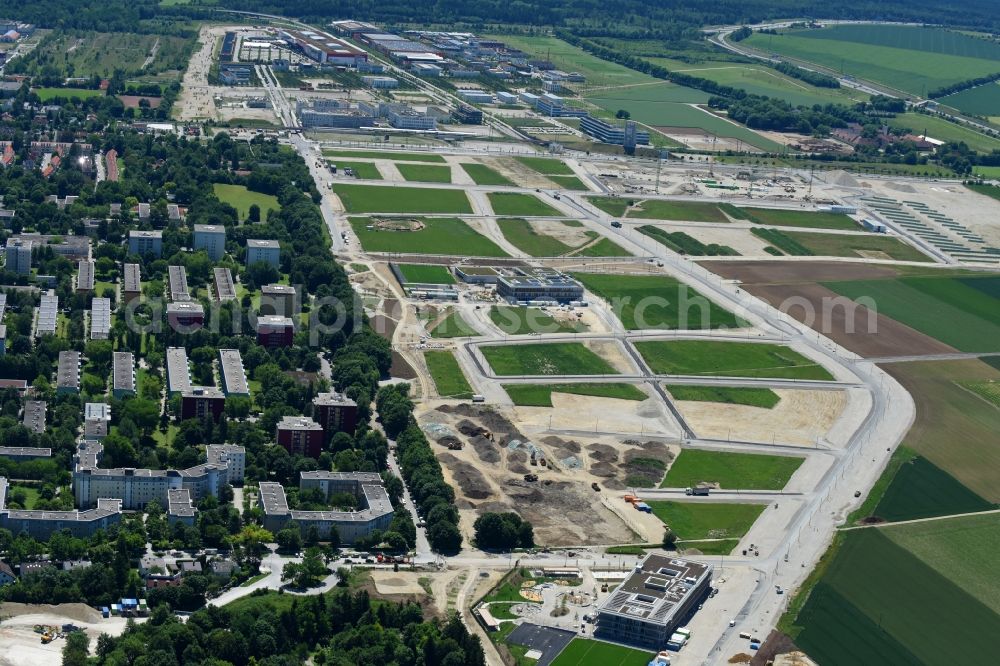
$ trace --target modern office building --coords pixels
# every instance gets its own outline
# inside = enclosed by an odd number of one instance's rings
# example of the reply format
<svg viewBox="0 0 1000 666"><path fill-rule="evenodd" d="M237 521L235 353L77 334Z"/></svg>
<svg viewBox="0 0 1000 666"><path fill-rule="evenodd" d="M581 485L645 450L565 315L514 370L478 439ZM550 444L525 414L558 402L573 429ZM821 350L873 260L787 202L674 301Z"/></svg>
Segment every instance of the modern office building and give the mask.
<svg viewBox="0 0 1000 666"><path fill-rule="evenodd" d="M278 284L271 284L262 286L259 313L263 315L275 315L283 317L292 317L296 310L296 290L293 286Z"/></svg>
<svg viewBox="0 0 1000 666"><path fill-rule="evenodd" d="M359 509L355 511L302 511L289 509L285 490L279 483L263 482L259 484L260 504L264 512L264 527L273 533L280 531L291 521L295 521L304 532L310 527L316 527L321 539L329 538L332 531L336 530L340 543L349 545L377 530L386 530L393 519L393 507L379 475L375 473L342 473L318 471L314 472L302 472L300 478L300 490L312 488L321 489L327 498L336 493L351 493L357 498Z"/></svg>
<svg viewBox="0 0 1000 666"><path fill-rule="evenodd" d="M113 395L116 399L120 399L131 396L136 395L136 375L134 358L132 352L113 352L113 364L112 381Z"/></svg>
<svg viewBox="0 0 1000 666"><path fill-rule="evenodd" d="M81 353L74 351L63 351L59 353L58 362L56 387L58 393L79 393L80 387Z"/></svg>
<svg viewBox="0 0 1000 666"><path fill-rule="evenodd" d="M91 260L79 260L78 265L76 281L76 292L93 292L95 284L95 262Z"/></svg>
<svg viewBox="0 0 1000 666"><path fill-rule="evenodd" d="M22 275L26 275L30 274L32 263L32 252L33 242L25 240L9 240L6 245L5 254L5 267L7 271Z"/></svg>
<svg viewBox="0 0 1000 666"><path fill-rule="evenodd" d="M36 336L50 335L54 335L57 329L59 306L59 298L51 291L41 296L40 303L37 313L35 329Z"/></svg>
<svg viewBox="0 0 1000 666"><path fill-rule="evenodd" d="M313 417L321 426L327 441L337 432L353 433L357 425L357 405L355 401L345 395L334 392L316 394L312 402L313 406Z"/></svg>
<svg viewBox="0 0 1000 666"><path fill-rule="evenodd" d="M300 416L284 416L276 427L276 442L291 454L296 454L316 458L322 453L325 435L321 425L308 417Z"/></svg>
<svg viewBox="0 0 1000 666"><path fill-rule="evenodd" d="M216 302L222 302L236 299L235 285L231 271L227 268L213 268L214 295Z"/></svg>
<svg viewBox="0 0 1000 666"><path fill-rule="evenodd" d="M226 236L226 228L221 225L215 225L195 224L193 234L193 246L195 250L205 250L210 258L214 261L220 261L225 254Z"/></svg>
<svg viewBox="0 0 1000 666"><path fill-rule="evenodd" d="M459 105L453 112L453 117L455 121L462 124L475 125L479 125L483 124L483 114L481 110L467 105Z"/></svg>
<svg viewBox="0 0 1000 666"><path fill-rule="evenodd" d="M460 89L455 93L464 101L474 104L491 104L493 101L493 96L490 92L479 89Z"/></svg>
<svg viewBox="0 0 1000 666"><path fill-rule="evenodd" d="M582 300L584 290L580 284L568 276L552 269L544 268L525 268L506 271L497 277L497 295L513 303L520 303L540 301L564 303Z"/></svg>
<svg viewBox="0 0 1000 666"><path fill-rule="evenodd" d="M622 127L588 115L580 120L580 130L601 142L616 145L625 145L630 143L632 147L636 145L648 145L650 141L650 136L648 132L638 130L634 121L627 121Z"/></svg>
<svg viewBox="0 0 1000 666"><path fill-rule="evenodd" d="M274 349L292 346L294 338L294 323L289 317L270 315L257 316L256 329L256 335L257 343L269 349Z"/></svg>
<svg viewBox="0 0 1000 666"><path fill-rule="evenodd" d="M128 241L129 254L143 256L148 255L159 258L162 254L162 232L150 230L129 230Z"/></svg>
<svg viewBox="0 0 1000 666"><path fill-rule="evenodd" d="M278 268L280 264L280 247L279 242L275 240L259 239L247 239L246 264L247 268L257 262L264 262Z"/></svg>
<svg viewBox="0 0 1000 666"><path fill-rule="evenodd" d="M139 264L131 263L126 263L123 265L122 288L122 298L124 305L130 303L141 296L141 273Z"/></svg>
<svg viewBox="0 0 1000 666"><path fill-rule="evenodd" d="M381 104L379 109L380 115L384 116L392 128L415 130L430 130L436 128L437 122L435 117L418 111L404 104Z"/></svg>
<svg viewBox="0 0 1000 666"><path fill-rule="evenodd" d="M398 88L399 82L397 78L385 76L363 76L362 80L364 84L374 89L383 89L381 90Z"/></svg>
<svg viewBox="0 0 1000 666"><path fill-rule="evenodd" d="M192 388L188 391L181 394L181 409L180 420L185 420L191 418L196 418L200 419L209 416L216 422L223 415L225 404L225 394L216 387L197 386Z"/></svg>
<svg viewBox="0 0 1000 666"><path fill-rule="evenodd" d="M111 323L111 302L109 298L98 297L94 297L91 303L91 307L89 319L90 327L90 340L106 340L110 337Z"/></svg>
<svg viewBox="0 0 1000 666"><path fill-rule="evenodd" d="M238 396L249 397L250 393L242 359L239 350L231 349L219 349L219 368L222 379L222 388L226 396Z"/></svg>
<svg viewBox="0 0 1000 666"><path fill-rule="evenodd" d="M622 584L599 606L595 633L596 637L652 650L662 650L666 647L676 629L686 624L691 615L709 592L713 569L711 565L656 554L648 556Z"/></svg>

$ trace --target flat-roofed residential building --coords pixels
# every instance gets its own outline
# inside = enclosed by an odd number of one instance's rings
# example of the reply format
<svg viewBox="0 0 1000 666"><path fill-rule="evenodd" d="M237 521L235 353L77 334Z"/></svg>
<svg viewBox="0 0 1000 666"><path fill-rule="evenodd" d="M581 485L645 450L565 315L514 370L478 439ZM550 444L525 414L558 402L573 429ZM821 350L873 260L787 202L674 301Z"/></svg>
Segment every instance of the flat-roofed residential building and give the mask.
<svg viewBox="0 0 1000 666"><path fill-rule="evenodd" d="M128 241L129 254L144 256L150 255L158 258L162 256L162 232L149 230L129 230Z"/></svg>
<svg viewBox="0 0 1000 666"><path fill-rule="evenodd" d="M106 340L109 338L111 329L111 299L99 297L94 297L92 300L90 314L90 336L91 340Z"/></svg>
<svg viewBox="0 0 1000 666"><path fill-rule="evenodd" d="M6 270L20 275L29 275L32 264L32 251L33 243L29 240L9 240L6 245L5 254L5 264Z"/></svg>
<svg viewBox="0 0 1000 666"><path fill-rule="evenodd" d="M275 315L285 317L292 317L295 311L296 299L296 290L293 286L278 284L270 284L262 286L259 313L265 315Z"/></svg>
<svg viewBox="0 0 1000 666"><path fill-rule="evenodd" d="M288 317L269 315L262 315L257 317L256 327L257 343L269 349L274 349L292 346L294 338L294 322Z"/></svg>
<svg viewBox="0 0 1000 666"><path fill-rule="evenodd" d="M91 260L79 260L76 281L76 292L89 292L94 290L95 280L95 263Z"/></svg>
<svg viewBox="0 0 1000 666"><path fill-rule="evenodd" d="M22 423L29 430L37 434L44 432L46 425L46 420L47 402L38 400L27 400L24 404Z"/></svg>
<svg viewBox="0 0 1000 666"><path fill-rule="evenodd" d="M686 623L693 612L709 592L713 569L711 565L678 558L653 554L648 556L635 570L599 607L595 633L596 637L654 650L664 649L676 629Z"/></svg>
<svg viewBox="0 0 1000 666"><path fill-rule="evenodd" d="M182 394L180 420L195 418L201 419L210 415L215 422L222 416L225 404L225 394L216 387L195 386Z"/></svg>
<svg viewBox="0 0 1000 666"><path fill-rule="evenodd" d="M205 250L209 257L214 261L219 261L225 255L226 233L226 228L221 225L215 225L195 224L193 234L193 246L195 250Z"/></svg>
<svg viewBox="0 0 1000 666"><path fill-rule="evenodd" d="M55 533L67 529L74 537L87 538L100 530L105 531L120 522L122 517L121 500L113 499L103 499L98 502L96 508L85 510L59 511L35 510L16 510L6 508L7 482L6 478L0 477L0 527L9 530L14 534L26 533L35 540L46 541Z"/></svg>
<svg viewBox="0 0 1000 666"><path fill-rule="evenodd" d="M167 516L168 524L172 525L177 522L190 526L194 526L196 511L191 498L190 489L178 488L167 490L168 501L167 510Z"/></svg>
<svg viewBox="0 0 1000 666"><path fill-rule="evenodd" d="M191 332L203 326L205 318L204 308L200 303L192 301L170 302L166 307L167 320L171 328L179 333Z"/></svg>
<svg viewBox="0 0 1000 666"><path fill-rule="evenodd" d="M84 440L91 441L99 441L107 436L111 418L111 407L106 403L86 403L84 417Z"/></svg>
<svg viewBox="0 0 1000 666"><path fill-rule="evenodd" d="M284 416L276 427L276 442L291 454L298 454L314 458L318 458L322 452L325 438L322 426L314 420L304 416Z"/></svg>
<svg viewBox="0 0 1000 666"><path fill-rule="evenodd" d="M229 268L214 268L213 272L214 284L214 292L216 301L221 302L235 299L236 295L235 286L232 274Z"/></svg>
<svg viewBox="0 0 1000 666"><path fill-rule="evenodd" d="M183 302L191 300L185 267L172 265L168 267L168 290L171 302Z"/></svg>
<svg viewBox="0 0 1000 666"><path fill-rule="evenodd" d="M0 446L0 457L7 458L16 461L37 460L51 458L52 452L51 448L31 447L14 447Z"/></svg>
<svg viewBox="0 0 1000 666"><path fill-rule="evenodd" d="M322 426L327 442L336 432L344 432L353 433L357 425L357 405L355 401L339 392L318 393L313 400L313 418Z"/></svg>
<svg viewBox="0 0 1000 666"><path fill-rule="evenodd" d="M186 392L191 390L191 380L190 371L186 349L182 347L169 347L166 351L166 367L168 391L168 397L173 394Z"/></svg>
<svg viewBox="0 0 1000 666"><path fill-rule="evenodd" d="M139 264L131 263L125 263L123 266L122 289L122 299L124 304L128 304L135 299L141 297L141 272Z"/></svg>
<svg viewBox="0 0 1000 666"><path fill-rule="evenodd" d="M239 350L231 349L219 349L219 365L223 391L228 396L242 396L249 397L250 393L242 359Z"/></svg>
<svg viewBox="0 0 1000 666"><path fill-rule="evenodd" d="M113 352L113 369L112 376L113 396L117 399L135 395L136 393L136 376L134 358L132 352Z"/></svg>
<svg viewBox="0 0 1000 666"><path fill-rule="evenodd" d="M7 334L6 325L2 323L6 312L6 302L7 298L5 293L0 293L0 357L4 357L6 350L6 344Z"/></svg>
<svg viewBox="0 0 1000 666"><path fill-rule="evenodd" d="M255 239L247 239L246 262L247 267L259 262L267 263L277 268L280 266L280 245L277 240Z"/></svg>
<svg viewBox="0 0 1000 666"><path fill-rule="evenodd" d="M37 310L36 324L35 329L36 336L51 335L56 334L58 318L59 302L58 296L50 291L40 297L40 304Z"/></svg>
<svg viewBox="0 0 1000 666"><path fill-rule="evenodd" d="M80 389L80 381L81 353L74 351L63 351L59 353L58 362L56 388L57 386L57 393L79 393Z"/></svg>

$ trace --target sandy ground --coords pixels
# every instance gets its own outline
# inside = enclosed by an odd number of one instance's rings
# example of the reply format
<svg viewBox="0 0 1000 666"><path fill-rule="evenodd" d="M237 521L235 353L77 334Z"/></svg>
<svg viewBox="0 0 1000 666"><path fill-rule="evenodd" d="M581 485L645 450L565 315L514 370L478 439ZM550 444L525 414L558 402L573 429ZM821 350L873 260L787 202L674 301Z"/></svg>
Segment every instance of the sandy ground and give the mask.
<svg viewBox="0 0 1000 666"><path fill-rule="evenodd" d="M553 183L537 172L529 168L513 158L483 158L478 161L495 170L508 178L521 187L532 188L551 188Z"/></svg>
<svg viewBox="0 0 1000 666"><path fill-rule="evenodd" d="M747 229L690 224L656 224L655 226L669 233L680 232L686 233L701 242L707 244L714 243L731 247L742 255L754 257L759 256L763 257L770 256L763 251L768 244L758 237L754 235Z"/></svg>
<svg viewBox="0 0 1000 666"><path fill-rule="evenodd" d="M528 222L532 229L539 234L550 236L574 248L585 244L591 242L591 238L585 233L590 230L583 226L570 226L560 221L548 220L537 220Z"/></svg>
<svg viewBox="0 0 1000 666"><path fill-rule="evenodd" d="M690 148L698 150L739 150L755 152L754 148L731 138L715 136L699 130L671 127L655 127L658 131L670 138Z"/></svg>
<svg viewBox="0 0 1000 666"><path fill-rule="evenodd" d="M418 581L422 574L411 572L394 572L386 570L372 570L371 577L378 592L382 594L399 594L426 595L426 591L421 586Z"/></svg>
<svg viewBox="0 0 1000 666"><path fill-rule="evenodd" d="M96 610L83 604L33 605L14 603L0 604L0 617L6 618L0 623L0 666L57 666L62 663L62 651L65 639L57 639L42 645L40 635L32 631L35 624L60 626L65 623L72 623L84 629L90 638L92 648L101 632L117 637L125 630L126 620L122 618L103 619ZM139 617L138 622L145 621Z"/></svg>
<svg viewBox="0 0 1000 666"><path fill-rule="evenodd" d="M633 401L557 393L552 393L552 407L512 407L516 420L527 428L550 428L554 430L573 430L614 432L679 437L680 431L674 424L666 424L658 400Z"/></svg>
<svg viewBox="0 0 1000 666"><path fill-rule="evenodd" d="M610 363L612 367L622 373L637 373L638 371L633 362L621 345L617 341L603 340L587 340L584 343L587 348Z"/></svg>
<svg viewBox="0 0 1000 666"><path fill-rule="evenodd" d="M841 391L822 390L818 391L775 389L781 400L773 409L750 406L691 401L676 401L675 404L694 431L701 437L784 444L813 445L831 428L847 403L846 395Z"/></svg>

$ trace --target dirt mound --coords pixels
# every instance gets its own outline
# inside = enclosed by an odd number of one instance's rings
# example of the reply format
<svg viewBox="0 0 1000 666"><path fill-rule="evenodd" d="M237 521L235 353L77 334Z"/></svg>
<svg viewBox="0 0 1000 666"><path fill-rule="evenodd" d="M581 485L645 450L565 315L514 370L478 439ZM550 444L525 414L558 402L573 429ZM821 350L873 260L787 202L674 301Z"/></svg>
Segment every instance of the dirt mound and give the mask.
<svg viewBox="0 0 1000 666"><path fill-rule="evenodd" d="M830 173L827 178L828 182L844 187L848 187L855 188L860 187L859 181L846 171L842 170L838 170Z"/></svg>
<svg viewBox="0 0 1000 666"><path fill-rule="evenodd" d="M516 474L526 474L530 472L530 468L523 463L515 462L513 463L509 463L508 466L509 471Z"/></svg>
<svg viewBox="0 0 1000 666"><path fill-rule="evenodd" d="M445 453L438 456L439 461L448 467L451 472L455 482L459 487L466 498L476 500L486 499L493 496L486 478L472 465L461 460L449 453Z"/></svg>
<svg viewBox="0 0 1000 666"><path fill-rule="evenodd" d="M580 453L582 449L580 444L578 442L571 440L563 440L555 436L547 436L541 440L541 442L551 447L572 453Z"/></svg>
<svg viewBox="0 0 1000 666"><path fill-rule="evenodd" d="M48 614L61 616L82 622L97 623L101 621L101 614L93 608L85 604L79 603L72 603L52 605L48 604L28 604L12 602L0 603L0 618L9 618L21 615Z"/></svg>
<svg viewBox="0 0 1000 666"><path fill-rule="evenodd" d="M894 182L890 181L885 183L886 187L891 189L897 191L905 193L913 193L917 191L910 184Z"/></svg>
<svg viewBox="0 0 1000 666"><path fill-rule="evenodd" d="M391 366L389 372L390 376L396 378L409 380L414 379L418 376L416 372L412 367L402 356L399 352L393 351L391 356L392 360Z"/></svg>
<svg viewBox="0 0 1000 666"><path fill-rule="evenodd" d="M591 444L586 448L590 452L589 457L593 460L599 463L610 463L617 462L619 458L618 452L614 447L603 444Z"/></svg>
<svg viewBox="0 0 1000 666"><path fill-rule="evenodd" d="M611 478L616 476L617 472L617 468L612 464L605 462L600 462L591 466L590 471L592 475L602 478Z"/></svg>
<svg viewBox="0 0 1000 666"><path fill-rule="evenodd" d="M624 457L626 463L638 457L651 458L667 462L673 460L674 456L670 451L668 446L662 442L654 441L646 441L648 442L638 444L638 449L631 449L625 452Z"/></svg>
<svg viewBox="0 0 1000 666"><path fill-rule="evenodd" d="M481 426L494 433L495 440L500 444L505 445L512 439L526 440L512 422L491 408L465 403L456 405L442 405L437 408L438 412L465 417L479 422Z"/></svg>
<svg viewBox="0 0 1000 666"><path fill-rule="evenodd" d="M467 419L464 419L458 423L456 427L462 434L470 437L479 436L488 434L489 431L482 427L475 424Z"/></svg>
<svg viewBox="0 0 1000 666"><path fill-rule="evenodd" d="M425 223L417 219L411 218L386 218L372 217L369 221L371 226L377 230L394 231L419 231L426 227Z"/></svg>
<svg viewBox="0 0 1000 666"><path fill-rule="evenodd" d="M448 448L452 448L456 445L460 447L462 446L462 441L458 438L454 436L450 435L446 435L436 440L437 443Z"/></svg>
<svg viewBox="0 0 1000 666"><path fill-rule="evenodd" d="M499 462L501 458L496 444L492 441L482 436L474 436L469 441L479 458L484 462L494 464Z"/></svg>

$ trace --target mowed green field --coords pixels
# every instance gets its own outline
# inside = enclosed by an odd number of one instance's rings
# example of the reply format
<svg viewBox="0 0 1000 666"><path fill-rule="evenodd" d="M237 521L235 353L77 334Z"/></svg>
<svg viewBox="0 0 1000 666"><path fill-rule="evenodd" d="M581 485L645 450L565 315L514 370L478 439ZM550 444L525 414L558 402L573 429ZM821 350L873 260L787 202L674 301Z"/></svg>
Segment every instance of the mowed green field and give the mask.
<svg viewBox="0 0 1000 666"><path fill-rule="evenodd" d="M560 212L534 195L508 192L488 193L489 202L495 215L512 216L533 216L552 217L563 216Z"/></svg>
<svg viewBox="0 0 1000 666"><path fill-rule="evenodd" d="M652 653L597 640L587 640L575 637L560 654L551 662L551 666L589 666L593 665L608 666L646 666L652 657Z"/></svg>
<svg viewBox="0 0 1000 666"><path fill-rule="evenodd" d="M342 157L360 159L382 159L395 161L410 162L445 163L445 159L440 155L430 152L420 153L395 152L371 150L322 150L324 157Z"/></svg>
<svg viewBox="0 0 1000 666"><path fill-rule="evenodd" d="M703 482L716 483L723 489L762 490L781 490L803 462L802 458L795 457L737 453L691 449L684 449L670 466L661 487L684 488L693 487Z"/></svg>
<svg viewBox="0 0 1000 666"><path fill-rule="evenodd" d="M408 283L445 284L455 284L455 278L446 267L442 266L425 264L398 264L397 267L400 272Z"/></svg>
<svg viewBox="0 0 1000 666"><path fill-rule="evenodd" d="M934 89L996 72L1000 61L1000 45L941 28L929 28L881 25L846 25L813 30L797 30L777 35L755 33L744 43L762 50L812 62L836 71L879 82L916 95L925 95Z"/></svg>
<svg viewBox="0 0 1000 666"><path fill-rule="evenodd" d="M770 409L776 406L780 401L780 397L773 390L766 388L686 385L666 385L665 387L673 398L680 401L688 401L711 402L749 406Z"/></svg>
<svg viewBox="0 0 1000 666"><path fill-rule="evenodd" d="M338 167L338 172L343 173L345 168L351 168L357 178L367 180L383 180L382 176L375 163L371 162L345 161L338 159L330 162Z"/></svg>
<svg viewBox="0 0 1000 666"><path fill-rule="evenodd" d="M493 306L490 311L490 319L500 330L509 335L523 335L535 333L557 333L566 332L571 333L584 331L587 327L578 321L558 320L539 308L520 306L502 306Z"/></svg>
<svg viewBox="0 0 1000 666"><path fill-rule="evenodd" d="M476 163L461 163L461 167L477 185L498 186L512 186L516 184L495 170L485 165Z"/></svg>
<svg viewBox="0 0 1000 666"><path fill-rule="evenodd" d="M633 256L632 254L614 242L607 238L601 238L594 243L586 246L581 250L571 252L572 256L585 257L620 257Z"/></svg>
<svg viewBox="0 0 1000 666"><path fill-rule="evenodd" d="M612 197L589 197L588 202L614 217L621 217L675 221L729 223L730 219L722 210L727 206L712 203L700 202L651 199L647 200Z"/></svg>
<svg viewBox="0 0 1000 666"><path fill-rule="evenodd" d="M870 234L826 234L822 233L786 231L782 233L816 256L847 257L859 257L869 253L883 254L890 259L904 261L931 262L930 258L912 246L894 237Z"/></svg>
<svg viewBox="0 0 1000 666"><path fill-rule="evenodd" d="M459 399L466 399L472 397L471 388L454 355L451 351L425 351L424 355L428 368L440 396Z"/></svg>
<svg viewBox="0 0 1000 666"><path fill-rule="evenodd" d="M528 376L543 375L605 375L620 374L609 363L581 343L543 343L541 344L516 344L500 346L494 345L480 347L480 350L496 375L505 376L524 375Z"/></svg>
<svg viewBox="0 0 1000 666"><path fill-rule="evenodd" d="M866 664L993 664L996 654L996 636L1000 635L1000 615L950 579L892 540L881 528L867 528L848 532L789 630L796 644L818 663L831 666ZM973 544L978 554L992 543Z"/></svg>
<svg viewBox="0 0 1000 666"><path fill-rule="evenodd" d="M547 176L551 175L562 176L570 176L574 175L572 169L559 159L540 157L521 156L514 158L525 166Z"/></svg>
<svg viewBox="0 0 1000 666"><path fill-rule="evenodd" d="M432 338L444 338L465 337L478 335L477 331L468 324L460 312L454 311L441 320L430 332Z"/></svg>
<svg viewBox="0 0 1000 666"><path fill-rule="evenodd" d="M879 280L824 282L823 286L852 299L868 298L874 301L877 311L962 351L969 352L1000 351L1000 275L979 277L915 277Z"/></svg>
<svg viewBox="0 0 1000 666"><path fill-rule="evenodd" d="M817 380L833 380L832 376L826 369L787 347L773 344L692 340L672 340L668 341L638 341L635 346L652 370L658 374L747 377Z"/></svg>
<svg viewBox="0 0 1000 666"><path fill-rule="evenodd" d="M680 540L729 539L739 539L748 531L767 505L710 502L649 501L653 514L668 526Z"/></svg>
<svg viewBox="0 0 1000 666"><path fill-rule="evenodd" d="M400 163L395 165L406 181L444 183L452 183L451 166L441 165L417 164L406 164Z"/></svg>
<svg viewBox="0 0 1000 666"><path fill-rule="evenodd" d="M30 91L37 95L42 102L47 102L55 98L65 98L67 99L78 98L82 100L94 97L106 96L107 92L102 90L74 88L65 88L45 87L43 88L35 88Z"/></svg>
<svg viewBox="0 0 1000 666"><path fill-rule="evenodd" d="M517 218L498 219L498 225L505 238L520 250L533 257L548 257L565 255L575 248L550 235L542 233L536 230L529 221ZM587 237L591 240L597 237L597 232L587 232Z"/></svg>
<svg viewBox="0 0 1000 666"><path fill-rule="evenodd" d="M632 276L592 273L572 273L573 277L582 283L590 292L607 301L626 329L631 330L653 329L696 330L740 327L741 321L729 311L717 305L689 286L669 276Z"/></svg>
<svg viewBox="0 0 1000 666"><path fill-rule="evenodd" d="M969 114L990 117L1000 115L1000 83L993 82L987 84L968 89L945 97L939 98L939 102Z"/></svg>
<svg viewBox="0 0 1000 666"><path fill-rule="evenodd" d="M448 189L348 184L337 183L333 187L333 191L340 199L348 213L398 213L407 214L430 213L453 214L470 214L474 211L464 191L456 189Z"/></svg>
<svg viewBox="0 0 1000 666"><path fill-rule="evenodd" d="M548 175L547 178L560 187L564 189L578 191L589 191L589 189L576 175Z"/></svg>
<svg viewBox="0 0 1000 666"><path fill-rule="evenodd" d="M260 209L261 220L266 220L268 212L272 210L280 210L280 205L276 197L272 195L250 191L245 186L215 183L213 187L213 191L219 200L232 206L237 210L241 220L247 220L250 206L256 204Z"/></svg>
<svg viewBox="0 0 1000 666"><path fill-rule="evenodd" d="M420 254L450 254L464 256L474 256L497 257L508 256L500 247L474 230L462 220L455 218L427 218L422 220L424 228L414 231L381 230L368 228L372 223L370 218L353 217L348 220L365 250L375 252L394 252Z"/></svg>
<svg viewBox="0 0 1000 666"><path fill-rule="evenodd" d="M543 385L533 384L510 384L502 386L516 406L526 406L552 407L552 393L559 393L638 401L646 400L648 396L634 385L625 383L572 383Z"/></svg>
<svg viewBox="0 0 1000 666"><path fill-rule="evenodd" d="M752 222L759 224L779 226L817 228L826 229L854 231L860 230L858 223L845 214L824 212L758 208L742 208Z"/></svg>

